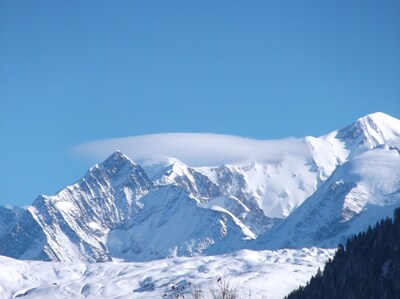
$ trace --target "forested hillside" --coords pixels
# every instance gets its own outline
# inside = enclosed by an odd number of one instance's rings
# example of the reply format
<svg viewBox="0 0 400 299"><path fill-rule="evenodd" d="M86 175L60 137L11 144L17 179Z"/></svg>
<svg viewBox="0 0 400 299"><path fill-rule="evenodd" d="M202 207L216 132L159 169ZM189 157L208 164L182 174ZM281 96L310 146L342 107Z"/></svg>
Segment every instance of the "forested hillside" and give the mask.
<svg viewBox="0 0 400 299"><path fill-rule="evenodd" d="M351 238L347 241L346 246L340 245L333 259L328 261L323 272L319 271L310 281L305 287L301 287L287 295L286 299L316 298L323 299L338 298L342 299L347 298L368 298L372 299L377 298L400 298L400 209L395 209L393 220L388 218L377 223L374 227Z"/></svg>

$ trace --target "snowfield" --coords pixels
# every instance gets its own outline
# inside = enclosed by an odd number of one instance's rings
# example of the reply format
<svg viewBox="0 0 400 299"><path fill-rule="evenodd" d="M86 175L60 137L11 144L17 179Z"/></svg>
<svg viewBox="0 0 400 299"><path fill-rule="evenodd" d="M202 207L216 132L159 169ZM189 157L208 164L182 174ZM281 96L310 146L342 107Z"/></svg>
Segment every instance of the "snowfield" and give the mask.
<svg viewBox="0 0 400 299"><path fill-rule="evenodd" d="M67 263L57 262L23 261L0 256L0 298L7 298L146 298L175 298L178 292L184 294L185 298L189 298L195 287L200 287L207 296L210 289L216 287L217 279L221 277L238 288L241 297L246 298L258 298L279 299L300 285L306 283L319 267L323 268L324 262L334 254L335 249L306 248L299 250L256 251L244 250L219 256L183 257L144 262L126 263L113 262L99 263Z"/></svg>

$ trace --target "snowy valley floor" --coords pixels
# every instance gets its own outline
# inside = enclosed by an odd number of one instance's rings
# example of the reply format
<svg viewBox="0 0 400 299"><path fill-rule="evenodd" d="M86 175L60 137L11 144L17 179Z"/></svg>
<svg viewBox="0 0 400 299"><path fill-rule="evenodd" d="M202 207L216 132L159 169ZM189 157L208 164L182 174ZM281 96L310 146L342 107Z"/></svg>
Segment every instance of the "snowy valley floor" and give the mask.
<svg viewBox="0 0 400 299"><path fill-rule="evenodd" d="M331 249L310 248L298 250L257 251L243 250L233 253L219 256L183 257L141 263L137 262L133 263L65 263L26 261L22 261L0 256L0 298L7 298L163 298L171 298L176 297L176 289L184 293L192 291L194 285L198 286L205 292L216 286L217 278L222 277L237 287L242 298L258 298L279 299L300 285L306 283L319 267L323 268L324 262L334 254L335 250ZM176 286L174 291L172 285Z"/></svg>

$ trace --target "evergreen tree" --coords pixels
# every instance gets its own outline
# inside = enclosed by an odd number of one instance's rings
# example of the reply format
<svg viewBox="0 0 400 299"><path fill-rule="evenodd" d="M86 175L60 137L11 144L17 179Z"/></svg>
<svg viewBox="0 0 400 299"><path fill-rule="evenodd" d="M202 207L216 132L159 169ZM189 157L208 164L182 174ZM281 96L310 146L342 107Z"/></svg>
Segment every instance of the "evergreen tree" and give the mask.
<svg viewBox="0 0 400 299"><path fill-rule="evenodd" d="M300 287L284 298L289 299L357 299L361 298L382 299L400 298L400 208L394 210L394 219L383 219L376 224L374 228L369 227L366 231L352 237L348 239L345 246L339 245L338 249L333 259L327 261L323 273L319 269L317 274L304 287Z"/></svg>

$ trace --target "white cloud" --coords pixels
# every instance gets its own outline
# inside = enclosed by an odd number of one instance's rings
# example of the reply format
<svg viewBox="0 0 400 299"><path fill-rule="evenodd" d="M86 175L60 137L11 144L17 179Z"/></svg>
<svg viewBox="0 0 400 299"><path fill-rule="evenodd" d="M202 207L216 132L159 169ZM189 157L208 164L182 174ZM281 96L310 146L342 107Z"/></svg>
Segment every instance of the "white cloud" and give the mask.
<svg viewBox="0 0 400 299"><path fill-rule="evenodd" d="M229 135L202 133L163 133L102 140L93 141L76 146L73 150L73 153L84 157L89 157L98 161L104 159L115 151L120 150L135 161L139 160L145 157L158 156L167 156L176 158L191 166L212 166L224 164L237 163L243 161L271 162L283 159L286 155L307 155L309 151L308 147L304 140L292 138L277 140L258 140Z"/></svg>

